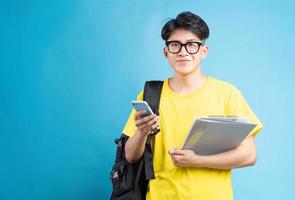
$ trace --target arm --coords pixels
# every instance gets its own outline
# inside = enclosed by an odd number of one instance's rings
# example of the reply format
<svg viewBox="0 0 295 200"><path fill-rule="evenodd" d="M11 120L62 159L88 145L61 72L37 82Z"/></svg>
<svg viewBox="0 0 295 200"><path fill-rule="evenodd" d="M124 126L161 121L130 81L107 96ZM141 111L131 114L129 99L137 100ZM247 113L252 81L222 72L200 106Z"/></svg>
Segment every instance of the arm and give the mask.
<svg viewBox="0 0 295 200"><path fill-rule="evenodd" d="M142 112L138 112L135 114L134 121L135 119L135 124L137 127L136 133L131 137L129 137L125 145L125 156L127 160L129 163L133 163L140 159L143 154L147 137L151 130L155 129L158 126L159 122L159 117L155 115L154 114L143 118L140 116L144 113Z"/></svg>
<svg viewBox="0 0 295 200"><path fill-rule="evenodd" d="M128 138L128 139L125 145L125 156L126 158L129 163L133 163L140 159L143 154L145 146L146 138L147 138L146 134L142 133L138 130L137 130L134 136Z"/></svg>
<svg viewBox="0 0 295 200"><path fill-rule="evenodd" d="M193 167L204 167L220 169L228 169L237 168L255 165L256 161L256 147L255 142L253 136L249 136L244 140L241 143L238 147L232 150L226 152L213 155L204 156L195 154L192 150L185 150L173 149L169 151L170 156L171 155L174 165L178 167L188 166Z"/></svg>

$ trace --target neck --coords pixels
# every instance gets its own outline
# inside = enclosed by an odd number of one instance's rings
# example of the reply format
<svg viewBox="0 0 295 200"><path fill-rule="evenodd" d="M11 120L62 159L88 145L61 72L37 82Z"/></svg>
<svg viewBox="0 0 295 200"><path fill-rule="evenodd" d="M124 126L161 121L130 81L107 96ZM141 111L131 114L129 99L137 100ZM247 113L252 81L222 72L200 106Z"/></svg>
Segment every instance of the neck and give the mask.
<svg viewBox="0 0 295 200"><path fill-rule="evenodd" d="M186 75L175 73L173 77L168 80L169 85L172 91L173 91L180 94L188 94L193 92L202 86L207 79L207 75L206 77L201 71L199 66L199 69L193 73L189 74L184 74Z"/></svg>

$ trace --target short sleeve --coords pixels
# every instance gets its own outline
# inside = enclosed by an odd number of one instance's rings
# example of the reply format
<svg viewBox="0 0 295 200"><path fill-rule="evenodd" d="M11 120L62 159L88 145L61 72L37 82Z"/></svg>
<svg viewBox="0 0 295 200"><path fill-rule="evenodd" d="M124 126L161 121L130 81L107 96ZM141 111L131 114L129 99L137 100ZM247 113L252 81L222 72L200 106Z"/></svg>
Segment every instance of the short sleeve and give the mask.
<svg viewBox="0 0 295 200"><path fill-rule="evenodd" d="M251 135L256 136L264 126L263 125L256 115L252 110L244 98L241 93L237 88L233 87L230 92L228 101L226 109L227 115L236 116L241 116L246 117L252 121L250 122L257 124L257 125L252 131L249 135Z"/></svg>
<svg viewBox="0 0 295 200"><path fill-rule="evenodd" d="M136 127L134 119L135 115L135 109L132 109L132 110L127 121L123 130L123 133L128 136L131 137L135 134L136 130ZM142 101L143 99L143 91L142 91L138 94L137 99L138 101Z"/></svg>

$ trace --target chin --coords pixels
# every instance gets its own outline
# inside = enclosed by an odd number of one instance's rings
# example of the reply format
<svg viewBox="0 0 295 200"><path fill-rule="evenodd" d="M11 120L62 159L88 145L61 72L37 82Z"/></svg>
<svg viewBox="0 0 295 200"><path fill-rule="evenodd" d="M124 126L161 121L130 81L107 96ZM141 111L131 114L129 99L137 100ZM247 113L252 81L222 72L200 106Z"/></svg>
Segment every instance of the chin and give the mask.
<svg viewBox="0 0 295 200"><path fill-rule="evenodd" d="M186 71L184 70L180 70L182 71L176 70L178 71L174 71L178 74L183 75L183 76L188 75L194 72L195 71L190 70Z"/></svg>
<svg viewBox="0 0 295 200"><path fill-rule="evenodd" d="M197 70L191 66L176 66L174 69L175 72L179 74L184 75L190 74L195 71Z"/></svg>

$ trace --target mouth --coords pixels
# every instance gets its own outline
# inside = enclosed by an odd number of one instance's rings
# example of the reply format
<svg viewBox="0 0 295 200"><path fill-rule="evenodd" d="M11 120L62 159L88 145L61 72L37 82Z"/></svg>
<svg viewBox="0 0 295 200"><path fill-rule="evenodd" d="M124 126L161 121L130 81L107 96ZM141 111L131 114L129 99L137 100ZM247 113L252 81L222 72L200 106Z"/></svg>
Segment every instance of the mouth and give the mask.
<svg viewBox="0 0 295 200"><path fill-rule="evenodd" d="M177 60L175 61L181 63L186 62L190 62L190 60L182 59L181 60Z"/></svg>

